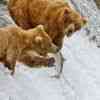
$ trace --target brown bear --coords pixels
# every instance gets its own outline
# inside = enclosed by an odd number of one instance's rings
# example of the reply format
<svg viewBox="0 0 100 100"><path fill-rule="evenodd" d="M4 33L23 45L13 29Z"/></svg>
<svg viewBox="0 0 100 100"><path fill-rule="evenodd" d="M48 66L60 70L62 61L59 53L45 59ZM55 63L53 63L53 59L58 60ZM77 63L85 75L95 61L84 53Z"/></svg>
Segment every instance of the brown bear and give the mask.
<svg viewBox="0 0 100 100"><path fill-rule="evenodd" d="M43 26L41 25L40 25L35 28L27 30L21 29L20 27L14 26L9 26L4 28L0 28L0 61L2 61L7 68L13 71L10 73L13 75L15 71L15 68L16 60L20 59L20 55L24 52L28 50L36 51L38 54L45 57L49 51L51 53L56 53L57 51L57 47L53 44L51 39L48 35L44 30Z"/></svg>
<svg viewBox="0 0 100 100"><path fill-rule="evenodd" d="M79 14L79 13L69 6L69 4L63 0L9 0L8 7L10 14L14 20L16 24L23 28L24 29L29 29L34 27L40 24L44 25L44 27L46 31L51 38L53 42L59 49L60 50L62 46L64 36L66 35L68 37L72 35L72 33L73 33L78 30L81 29L82 26L86 24L87 20ZM31 56L26 52L26 56L25 57L29 58L29 56L30 56L30 60L28 60L31 65L32 61ZM25 60L23 55L22 54L23 61ZM33 61L34 63L34 60Z"/></svg>

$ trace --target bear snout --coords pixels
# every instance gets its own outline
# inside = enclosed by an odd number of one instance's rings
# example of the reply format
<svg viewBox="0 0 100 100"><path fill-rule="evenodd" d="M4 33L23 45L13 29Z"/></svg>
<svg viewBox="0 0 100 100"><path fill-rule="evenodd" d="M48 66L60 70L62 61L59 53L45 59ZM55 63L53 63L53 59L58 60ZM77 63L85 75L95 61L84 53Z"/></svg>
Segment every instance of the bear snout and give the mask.
<svg viewBox="0 0 100 100"><path fill-rule="evenodd" d="M83 26L87 24L88 20L88 18L86 17L82 17L83 22Z"/></svg>

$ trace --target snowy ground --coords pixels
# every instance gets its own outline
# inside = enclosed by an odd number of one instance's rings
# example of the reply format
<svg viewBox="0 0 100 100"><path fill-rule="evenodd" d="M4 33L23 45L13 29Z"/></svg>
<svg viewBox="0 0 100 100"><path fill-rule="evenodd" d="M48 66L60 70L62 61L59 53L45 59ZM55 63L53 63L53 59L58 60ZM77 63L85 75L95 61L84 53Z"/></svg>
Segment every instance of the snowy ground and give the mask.
<svg viewBox="0 0 100 100"><path fill-rule="evenodd" d="M51 68L31 69L24 65L19 63L17 63L16 72L14 76L10 76L9 71L5 69L3 65L1 63L0 66L0 100L100 100L100 54L100 49L96 48L95 45L96 44L91 43L88 41L88 37L86 36L86 32L83 28L82 30L76 33L69 39L65 38L64 45L62 49L63 56L66 58L66 62L64 64L63 74L62 74L60 79L53 78L49 77L51 76L53 72L55 72L54 68Z"/></svg>

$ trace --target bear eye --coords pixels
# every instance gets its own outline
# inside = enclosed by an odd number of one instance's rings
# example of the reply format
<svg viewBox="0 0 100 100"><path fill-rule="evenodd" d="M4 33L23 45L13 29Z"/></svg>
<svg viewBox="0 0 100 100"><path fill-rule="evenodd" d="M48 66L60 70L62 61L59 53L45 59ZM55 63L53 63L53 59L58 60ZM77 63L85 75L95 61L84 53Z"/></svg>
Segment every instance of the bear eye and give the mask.
<svg viewBox="0 0 100 100"><path fill-rule="evenodd" d="M79 24L75 24L75 30L79 30L81 27L82 26L78 23Z"/></svg>

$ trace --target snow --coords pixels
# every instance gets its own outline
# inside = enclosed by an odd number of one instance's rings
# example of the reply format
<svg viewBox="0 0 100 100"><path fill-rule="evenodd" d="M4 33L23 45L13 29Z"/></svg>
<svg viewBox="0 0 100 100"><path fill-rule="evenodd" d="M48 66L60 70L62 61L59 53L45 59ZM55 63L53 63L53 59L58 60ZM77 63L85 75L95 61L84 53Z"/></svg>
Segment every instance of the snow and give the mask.
<svg viewBox="0 0 100 100"><path fill-rule="evenodd" d="M89 39L86 34L87 34L86 28L83 28L83 29L77 32L70 38L69 39L65 37L64 42L64 44L62 50L61 50L63 55L66 60L64 63L64 67L63 72L60 79L51 77L53 73L57 73L56 72L55 68L36 68L32 69L21 63L17 62L15 75L13 76L10 75L9 70L5 69L3 65L4 64L0 64L0 100L100 100L100 49L96 47L94 42L91 42L87 39ZM2 20L1 17L5 19L5 18L4 16L8 17L6 16L8 15L1 16L0 14L0 21ZM8 23L10 22L6 19L6 25L10 24ZM94 28L93 27L89 27L89 29L94 30ZM59 65L58 62L59 63L57 59L57 64L58 65ZM5 23L5 21L3 25L4 27ZM58 68L59 68L59 66L55 66ZM90 22L94 20L92 18L92 20ZM87 0L88 3L89 0ZM55 58L58 59L58 58L59 57ZM73 0L76 1L78 0Z"/></svg>
<svg viewBox="0 0 100 100"><path fill-rule="evenodd" d="M93 45L91 43L90 45L86 39L83 39L83 35L82 37L78 36L74 37L73 36L72 41L71 39L67 45L66 43L64 50L66 50L64 56L66 53L67 57L67 61L65 62L64 71L63 69L64 73L63 71L64 76L68 81L68 78L71 85L72 86L76 96L77 96L77 99L72 99L75 100L99 100L100 98L99 83L98 85L99 81L100 76L99 78L100 67L99 69L100 63L99 59L100 55L99 57L100 53L100 50L91 46Z"/></svg>

